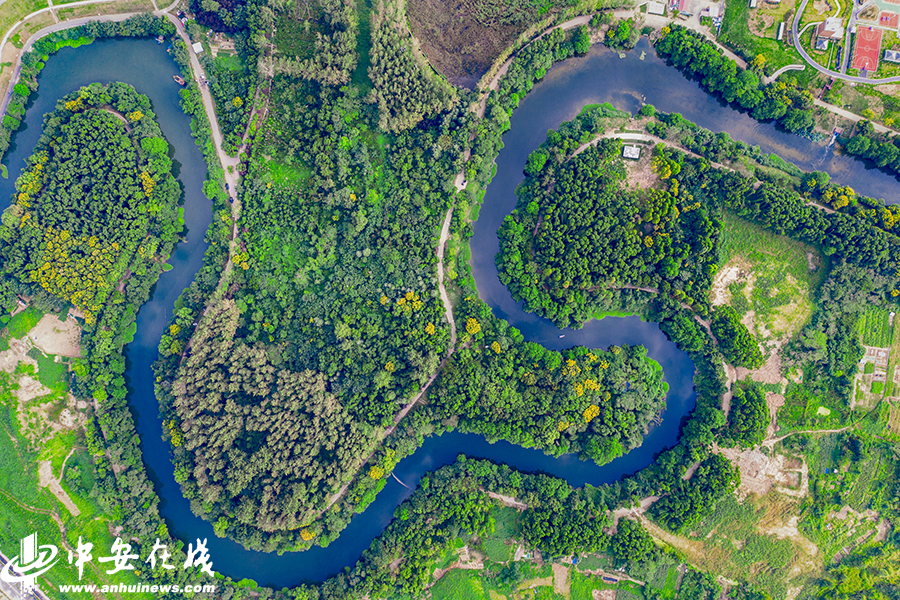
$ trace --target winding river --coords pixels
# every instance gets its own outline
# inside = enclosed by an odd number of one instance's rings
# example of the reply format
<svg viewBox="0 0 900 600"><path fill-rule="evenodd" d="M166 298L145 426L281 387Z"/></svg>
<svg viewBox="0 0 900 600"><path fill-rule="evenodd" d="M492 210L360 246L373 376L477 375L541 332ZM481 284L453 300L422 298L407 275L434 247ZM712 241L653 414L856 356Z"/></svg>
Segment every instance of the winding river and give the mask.
<svg viewBox="0 0 900 600"><path fill-rule="evenodd" d="M848 184L862 194L894 200L898 180L846 157L836 156L821 145L782 132L719 103L657 57L645 39L623 58L601 47L553 67L515 111L497 162L497 175L489 187L471 240L473 272L482 298L529 339L555 350L579 344L602 349L612 344L643 344L662 366L671 389L663 422L646 436L643 446L602 468L569 455L558 458L503 442L490 444L477 435L454 433L428 438L420 449L397 465L393 474L413 488L422 474L454 461L460 452L505 463L524 471L543 471L566 479L572 486L609 484L650 464L657 453L676 442L680 423L694 405L692 361L663 336L658 327L634 317L596 320L579 330L561 331L547 321L525 313L499 281L493 259L498 249L497 228L516 203L515 193L527 155L543 141L548 130L575 116L584 104L606 102L634 113L644 101L665 112L676 111L707 129L724 132L788 159L804 169L828 171L836 182ZM18 133L4 162L9 168L9 180L0 180L0 198L11 198L14 182L39 136L44 116L61 96L92 82L125 81L150 98L162 129L170 143L184 192L187 241L179 245L169 262L175 269L163 273L151 299L140 309L136 339L126 349L131 402L147 468L156 485L171 532L186 541L207 537L215 570L237 579L246 577L277 587L321 580L353 563L392 519L394 508L412 492L391 478L363 517L354 518L341 537L327 548L280 555L250 551L229 540L217 538L210 524L193 515L174 478L167 444L163 443L150 366L156 356L157 344L171 316L175 300L199 270L207 245L202 238L211 218L210 204L201 192L206 166L190 134L189 120L178 106L178 86L171 80L177 65L154 40L104 40L78 49L64 48L51 58L39 78L40 90L26 113L26 128Z"/></svg>

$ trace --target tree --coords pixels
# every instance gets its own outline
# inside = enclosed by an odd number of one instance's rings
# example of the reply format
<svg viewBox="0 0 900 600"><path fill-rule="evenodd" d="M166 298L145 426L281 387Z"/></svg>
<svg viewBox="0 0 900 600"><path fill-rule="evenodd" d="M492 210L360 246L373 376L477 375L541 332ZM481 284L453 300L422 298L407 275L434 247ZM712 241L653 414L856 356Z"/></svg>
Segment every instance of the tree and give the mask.
<svg viewBox="0 0 900 600"><path fill-rule="evenodd" d="M643 527L640 522L626 518L621 518L618 523L616 531L611 539L609 549L619 563L638 562L644 559L654 547L652 539Z"/></svg>
<svg viewBox="0 0 900 600"><path fill-rule="evenodd" d="M583 55L589 51L591 44L590 35L590 31L587 25L581 25L576 31L572 41L576 54Z"/></svg>

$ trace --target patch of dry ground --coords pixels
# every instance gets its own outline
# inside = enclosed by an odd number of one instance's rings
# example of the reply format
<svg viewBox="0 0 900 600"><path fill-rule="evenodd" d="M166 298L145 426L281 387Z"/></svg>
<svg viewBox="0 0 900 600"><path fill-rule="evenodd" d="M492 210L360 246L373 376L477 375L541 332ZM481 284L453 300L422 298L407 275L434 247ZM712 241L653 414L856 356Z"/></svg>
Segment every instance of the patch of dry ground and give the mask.
<svg viewBox="0 0 900 600"><path fill-rule="evenodd" d="M743 367L736 368L737 378L742 380L749 376L753 380L762 383L775 384L784 381L781 376L782 360L780 354L781 347L788 339L781 339L775 340L772 347L772 352L763 366L758 369L753 370L749 370Z"/></svg>
<svg viewBox="0 0 900 600"><path fill-rule="evenodd" d="M568 600L570 597L570 585L568 579L568 567L558 563L554 563L552 567L554 582L554 591Z"/></svg>
<svg viewBox="0 0 900 600"><path fill-rule="evenodd" d="M777 394L770 392L766 392L766 400L770 418L770 422L767 431L766 438L771 437L776 433L779 428L777 424L777 414L778 408L785 405L785 399L783 395Z"/></svg>
<svg viewBox="0 0 900 600"><path fill-rule="evenodd" d="M638 145L641 149L641 154L639 160L625 160L626 180L630 186L641 189L645 189L653 187L659 180L658 176L652 170L650 165L652 154L650 147Z"/></svg>
<svg viewBox="0 0 900 600"><path fill-rule="evenodd" d="M656 502L659 498L658 496L649 496L642 499L640 503L637 507L622 507L618 508L612 512L612 521L613 523L609 533L615 533L616 527L618 522L621 518L630 516L639 519L643 518L644 513L648 510L651 505Z"/></svg>
<svg viewBox="0 0 900 600"><path fill-rule="evenodd" d="M714 446L714 450L727 458L739 468L741 476L741 484L738 490L739 497L745 497L750 494L763 496L773 489L788 496L799 498L806 496L809 484L808 466L803 460L788 458L782 455L769 456L758 450L744 450Z"/></svg>
<svg viewBox="0 0 900 600"><path fill-rule="evenodd" d="M80 344L81 328L74 318L68 318L64 321L60 321L55 315L47 313L27 335L33 340L35 345L45 353L77 358L81 356Z"/></svg>
<svg viewBox="0 0 900 600"><path fill-rule="evenodd" d="M900 409L893 403L891 403L890 406L889 428L892 433L896 434L900 434Z"/></svg>
<svg viewBox="0 0 900 600"><path fill-rule="evenodd" d="M592 596L593 600L615 600L617 592L617 589L606 589L604 590L592 590Z"/></svg>
<svg viewBox="0 0 900 600"><path fill-rule="evenodd" d="M730 303L731 299L731 293L729 289L729 285L738 281L745 280L749 277L752 270L750 263L738 257L730 261L717 271L711 290L711 304L714 306Z"/></svg>

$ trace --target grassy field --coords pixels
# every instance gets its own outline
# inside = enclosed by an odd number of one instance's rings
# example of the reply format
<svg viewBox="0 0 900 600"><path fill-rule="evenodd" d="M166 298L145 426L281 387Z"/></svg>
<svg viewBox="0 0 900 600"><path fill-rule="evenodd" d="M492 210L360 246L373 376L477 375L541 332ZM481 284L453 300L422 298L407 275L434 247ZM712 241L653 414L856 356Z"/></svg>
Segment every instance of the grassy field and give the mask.
<svg viewBox="0 0 900 600"><path fill-rule="evenodd" d="M777 598L783 598L787 589L805 582L814 569L812 559L802 548L802 542L789 538L782 539L768 532L788 522L798 511L798 502L771 490L764 497L750 496L741 504L731 495L719 502L713 514L696 526L689 536L670 536L677 548L685 553L690 563L704 570L737 580L747 580Z"/></svg>
<svg viewBox="0 0 900 600"><path fill-rule="evenodd" d="M359 22L359 34L357 40L357 51L359 56L356 67L351 76L351 82L362 90L363 94L367 92L372 88L368 75L368 69L371 65L371 58L370 53L372 44L371 31L371 0L356 0L357 11Z"/></svg>
<svg viewBox="0 0 900 600"><path fill-rule="evenodd" d="M37 309L29 306L27 309L19 312L10 318L6 325L11 338L20 339L26 335L43 317L44 313Z"/></svg>
<svg viewBox="0 0 900 600"><path fill-rule="evenodd" d="M839 428L845 423L848 413L845 404L837 398L812 391L803 385L792 382L788 384L784 395L786 403L778 409L777 416L781 434L792 431L814 429L830 429Z"/></svg>
<svg viewBox="0 0 900 600"><path fill-rule="evenodd" d="M893 380L893 374L897 366L900 365L900 327L894 327L890 346L891 348L887 370L887 380L885 392L885 397L894 397L896 394L896 385Z"/></svg>
<svg viewBox="0 0 900 600"><path fill-rule="evenodd" d="M725 265L740 267L751 272L747 278L738 277L728 285L732 305L741 315L753 310L755 328L762 337L778 337L798 331L810 317L813 307L812 297L828 270L823 256L814 248L789 238L772 233L750 222L726 212L723 219L720 273ZM810 262L817 268L811 271Z"/></svg>

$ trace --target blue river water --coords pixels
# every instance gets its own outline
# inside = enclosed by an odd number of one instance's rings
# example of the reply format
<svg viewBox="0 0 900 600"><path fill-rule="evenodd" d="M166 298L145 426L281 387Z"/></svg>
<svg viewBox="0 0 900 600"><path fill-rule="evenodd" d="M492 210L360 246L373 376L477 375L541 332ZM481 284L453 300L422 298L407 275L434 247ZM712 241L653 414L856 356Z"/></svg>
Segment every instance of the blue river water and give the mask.
<svg viewBox="0 0 900 600"><path fill-rule="evenodd" d="M528 154L543 141L548 130L575 116L585 104L607 102L634 113L645 101L666 112L674 111L712 131L726 131L734 137L776 153L805 169L828 171L835 182L851 185L857 192L895 202L898 180L849 158L835 155L822 145L777 130L773 125L759 123L708 96L698 85L658 59L645 40L623 58L601 47L552 67L516 110L497 162L497 174L487 191L471 242L473 271L481 297L503 318L522 332L526 339L556 350L578 345L604 349L613 344L642 344L662 366L670 389L662 424L652 430L638 449L602 467L569 455L558 458L503 442L490 444L479 436L454 432L428 438L417 452L399 463L393 473L412 488L424 473L453 462L459 453L505 463L523 471L540 471L562 477L574 486L608 484L648 466L659 452L676 443L680 426L694 405L691 360L666 339L657 326L634 317L594 320L581 329L561 331L549 322L523 311L499 280L493 259L499 247L496 230L516 204L515 192ZM189 121L178 105L178 87L171 78L178 68L162 47L151 40L106 40L76 49L63 48L49 60L39 78L40 90L26 114L26 128L16 134L13 146L3 161L9 168L9 180L0 180L0 198L11 198L14 183L39 136L44 114L52 109L58 98L91 82L124 81L150 98L163 131L171 145L183 189L187 238L168 261L175 269L162 274L151 299L139 311L135 341L127 346L129 397L147 467L154 481L170 531L186 542L207 537L214 569L236 579L247 578L278 587L321 580L353 564L392 519L395 507L412 492L391 478L373 504L328 547L281 555L248 550L232 541L216 537L210 524L194 515L174 478L168 445L163 440L150 367L156 356L157 344L172 314L174 302L198 272L207 246L202 237L211 220L210 204L201 192L206 170L203 159L191 136Z"/></svg>

